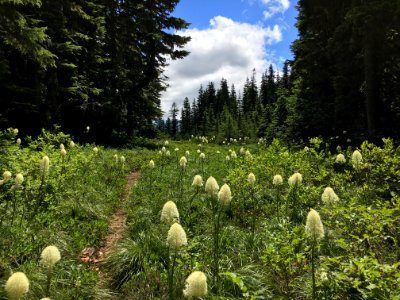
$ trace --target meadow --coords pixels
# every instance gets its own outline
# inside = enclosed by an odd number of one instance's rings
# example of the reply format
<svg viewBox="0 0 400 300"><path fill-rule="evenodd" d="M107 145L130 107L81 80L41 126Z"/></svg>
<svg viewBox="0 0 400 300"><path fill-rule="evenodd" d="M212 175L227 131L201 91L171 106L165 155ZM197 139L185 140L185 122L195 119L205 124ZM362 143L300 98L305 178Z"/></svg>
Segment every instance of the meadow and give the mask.
<svg viewBox="0 0 400 300"><path fill-rule="evenodd" d="M302 145L288 147L275 139L270 145L263 140L234 139L216 143L212 137L193 137L187 141L152 140L146 146L116 149L77 143L66 133L45 131L37 138L20 140L16 128L0 132L0 176L0 216L1 220L0 265L0 299L201 299L400 299L399 240L400 148L392 139L383 139L379 147L366 141L357 147L333 144L335 140L311 139ZM121 239L106 256L82 256L82 250L91 249L97 254L104 246L114 211L123 209L126 220ZM138 178L131 188L131 193L125 199L127 176L137 171Z"/></svg>

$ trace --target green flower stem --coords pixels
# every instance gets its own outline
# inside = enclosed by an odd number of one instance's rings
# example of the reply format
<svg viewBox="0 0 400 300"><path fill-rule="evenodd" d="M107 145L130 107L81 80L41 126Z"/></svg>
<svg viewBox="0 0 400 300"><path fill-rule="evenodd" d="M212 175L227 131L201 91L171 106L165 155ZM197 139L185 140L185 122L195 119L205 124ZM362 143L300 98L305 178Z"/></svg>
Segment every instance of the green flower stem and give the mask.
<svg viewBox="0 0 400 300"><path fill-rule="evenodd" d="M177 251L179 250L175 249L174 250L174 251L172 259L172 267L169 262L168 278L168 282L169 290L168 289L169 295L169 300L174 300L175 298L174 278L174 272L176 264ZM169 254L171 250L169 247ZM170 259L170 254L169 256L169 261Z"/></svg>

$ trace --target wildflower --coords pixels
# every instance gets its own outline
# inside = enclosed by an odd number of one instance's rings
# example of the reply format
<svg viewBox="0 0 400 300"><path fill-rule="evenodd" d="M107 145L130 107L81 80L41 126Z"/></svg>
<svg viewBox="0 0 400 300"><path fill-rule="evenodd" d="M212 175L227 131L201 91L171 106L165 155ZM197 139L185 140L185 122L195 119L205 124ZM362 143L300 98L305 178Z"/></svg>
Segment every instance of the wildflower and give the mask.
<svg viewBox="0 0 400 300"><path fill-rule="evenodd" d="M41 173L43 177L46 177L49 171L49 157L46 155L42 158L40 166L41 170Z"/></svg>
<svg viewBox="0 0 400 300"><path fill-rule="evenodd" d="M18 173L15 178L16 185L18 185L18 186L22 184L24 180L24 178L22 174L20 173Z"/></svg>
<svg viewBox="0 0 400 300"><path fill-rule="evenodd" d="M165 154L168 158L170 155L170 151L168 149L165 153Z"/></svg>
<svg viewBox="0 0 400 300"><path fill-rule="evenodd" d="M86 132L87 134L90 130L90 126L87 126L86 128Z"/></svg>
<svg viewBox="0 0 400 300"><path fill-rule="evenodd" d="M153 160L150 160L149 164L149 168L153 169L155 166L155 164Z"/></svg>
<svg viewBox="0 0 400 300"><path fill-rule="evenodd" d="M219 201L223 206L227 206L231 201L232 198L231 193L230 187L226 184L224 184L221 188L219 192L218 193L218 197Z"/></svg>
<svg viewBox="0 0 400 300"><path fill-rule="evenodd" d="M342 150L341 146L339 144L336 148L336 149L337 152L341 152Z"/></svg>
<svg viewBox="0 0 400 300"><path fill-rule="evenodd" d="M306 145L304 148L304 152L309 152L309 149Z"/></svg>
<svg viewBox="0 0 400 300"><path fill-rule="evenodd" d="M179 151L179 148L175 148L174 151L177 152Z"/></svg>
<svg viewBox="0 0 400 300"><path fill-rule="evenodd" d="M165 146L168 146L169 145L169 141L167 139L164 143Z"/></svg>
<svg viewBox="0 0 400 300"><path fill-rule="evenodd" d="M289 186L293 186L292 187L301 185L302 181L302 175L299 173L294 173L288 180Z"/></svg>
<svg viewBox="0 0 400 300"><path fill-rule="evenodd" d="M249 150L246 150L245 155L245 156L247 159L251 159L252 157L252 155Z"/></svg>
<svg viewBox="0 0 400 300"><path fill-rule="evenodd" d="M66 156L67 152L65 149L66 148L62 148L60 151L61 156L64 157Z"/></svg>
<svg viewBox="0 0 400 300"><path fill-rule="evenodd" d="M207 179L205 186L205 190L209 195L213 197L216 196L219 189L219 186L215 178L211 176Z"/></svg>
<svg viewBox="0 0 400 300"><path fill-rule="evenodd" d="M225 159L227 162L230 161L230 156L228 154Z"/></svg>
<svg viewBox="0 0 400 300"><path fill-rule="evenodd" d="M185 156L188 157L189 157L190 153L188 150L185 152Z"/></svg>
<svg viewBox="0 0 400 300"><path fill-rule="evenodd" d="M205 155L206 154L202 153L201 152L200 157L203 161L205 159Z"/></svg>
<svg viewBox="0 0 400 300"><path fill-rule="evenodd" d="M336 202L340 199L339 198L331 187L326 187L324 190L323 194L321 196L322 201L327 204L331 204Z"/></svg>
<svg viewBox="0 0 400 300"><path fill-rule="evenodd" d="M201 176L202 175L195 175L192 183L192 186L200 187L203 186L203 180Z"/></svg>
<svg viewBox="0 0 400 300"><path fill-rule="evenodd" d="M197 153L200 154L201 152L200 148L199 150L198 148Z"/></svg>
<svg viewBox="0 0 400 300"><path fill-rule="evenodd" d="M96 147L94 147L93 150L96 155L98 152L98 148Z"/></svg>
<svg viewBox="0 0 400 300"><path fill-rule="evenodd" d="M161 222L165 223L165 224L169 225L172 223L179 222L179 213L175 203L173 201L169 201L164 204L161 214L161 219L160 217Z"/></svg>
<svg viewBox="0 0 400 300"><path fill-rule="evenodd" d="M168 232L167 238L167 242L168 246L172 248L177 249L183 246L187 245L187 241L186 234L184 230L180 224L176 223L174 223L170 228Z"/></svg>
<svg viewBox="0 0 400 300"><path fill-rule="evenodd" d="M124 156L120 156L120 160L121 164L125 164L125 162L126 160Z"/></svg>
<svg viewBox="0 0 400 300"><path fill-rule="evenodd" d="M187 163L187 160L185 156L182 156L180 159L179 163L182 168L185 168Z"/></svg>
<svg viewBox="0 0 400 300"><path fill-rule="evenodd" d="M166 147L163 146L161 150L161 152L165 154L167 150L166 151Z"/></svg>
<svg viewBox="0 0 400 300"><path fill-rule="evenodd" d="M206 296L207 292L207 278L205 274L203 272L199 271L193 271L188 277L185 282L186 282L185 288L183 291L184 296L188 298L195 297L202 297Z"/></svg>
<svg viewBox="0 0 400 300"><path fill-rule="evenodd" d="M13 133L15 136L18 135L19 131L16 127L14 130L13 128Z"/></svg>
<svg viewBox="0 0 400 300"><path fill-rule="evenodd" d="M254 185L256 180L255 175L252 173L251 172L248 176L248 182L252 185Z"/></svg>
<svg viewBox="0 0 400 300"><path fill-rule="evenodd" d="M278 186L279 186L283 184L283 179L281 175L278 174L274 176L273 179L273 185Z"/></svg>
<svg viewBox="0 0 400 300"><path fill-rule="evenodd" d="M4 184L10 180L12 176L11 172L9 171L5 171L3 174L3 178L4 179L0 180L0 185Z"/></svg>
<svg viewBox="0 0 400 300"><path fill-rule="evenodd" d="M346 161L346 159L344 155L343 154L339 154L336 156L335 163L342 164L344 164Z"/></svg>
<svg viewBox="0 0 400 300"><path fill-rule="evenodd" d="M60 150L65 149L65 147L63 143L61 143L60 146Z"/></svg>
<svg viewBox="0 0 400 300"><path fill-rule="evenodd" d="M42 251L41 256L41 262L46 268L51 270L54 266L61 258L60 252L56 246L48 246Z"/></svg>
<svg viewBox="0 0 400 300"><path fill-rule="evenodd" d="M117 162L118 164L118 161L119 159L117 154L114 154L113 158L116 164Z"/></svg>
<svg viewBox="0 0 400 300"><path fill-rule="evenodd" d="M19 146L21 144L21 140L19 137L16 141L16 144Z"/></svg>
<svg viewBox="0 0 400 300"><path fill-rule="evenodd" d="M313 209L310 209L310 211L307 216L307 218L305 230L308 236L312 238L314 240L323 238L324 234L324 229L319 215L318 212Z"/></svg>
<svg viewBox="0 0 400 300"><path fill-rule="evenodd" d="M237 155L235 151L232 151L231 153L231 157L232 159L236 159L237 157Z"/></svg>
<svg viewBox="0 0 400 300"><path fill-rule="evenodd" d="M70 144L70 148L74 148L75 146L74 140L73 142L71 139Z"/></svg>
<svg viewBox="0 0 400 300"><path fill-rule="evenodd" d="M356 149L353 153L351 158L353 166L356 170L358 170L362 167L361 166L363 159L361 153L357 150Z"/></svg>
<svg viewBox="0 0 400 300"><path fill-rule="evenodd" d="M8 296L8 299L13 300L18 300L23 298L25 294L29 291L29 281L25 274L22 272L16 272L9 277L6 283L5 288L6 291Z"/></svg>
<svg viewBox="0 0 400 300"><path fill-rule="evenodd" d="M245 150L242 146L239 151L240 155L244 155L245 154Z"/></svg>

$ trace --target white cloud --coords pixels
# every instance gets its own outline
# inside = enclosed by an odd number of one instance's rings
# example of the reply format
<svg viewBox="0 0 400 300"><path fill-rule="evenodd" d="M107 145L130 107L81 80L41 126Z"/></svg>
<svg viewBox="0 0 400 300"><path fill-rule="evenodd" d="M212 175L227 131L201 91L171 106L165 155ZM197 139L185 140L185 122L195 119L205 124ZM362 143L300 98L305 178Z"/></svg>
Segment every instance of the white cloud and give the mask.
<svg viewBox="0 0 400 300"><path fill-rule="evenodd" d="M290 4L289 0L261 0L262 5L266 8L263 13L265 19L269 19L273 17L275 15L279 13L283 14L284 13L289 9Z"/></svg>
<svg viewBox="0 0 400 300"><path fill-rule="evenodd" d="M163 112L168 113L172 103L176 102L180 109L185 96L191 101L198 96L198 90L201 83L205 88L210 81L214 82L217 88L222 78L227 79L229 85L234 84L237 92L241 92L246 76L250 77L253 67L261 75L272 61L268 57L266 46L280 42L282 38L281 28L277 25L269 27L236 22L231 19L221 16L217 16L210 20L210 27L202 30L196 29L189 29L179 33L180 35L191 36L191 41L186 45L185 49L191 52L187 57L181 60L170 61L170 65L166 69L165 73L169 78L167 91L161 95Z"/></svg>

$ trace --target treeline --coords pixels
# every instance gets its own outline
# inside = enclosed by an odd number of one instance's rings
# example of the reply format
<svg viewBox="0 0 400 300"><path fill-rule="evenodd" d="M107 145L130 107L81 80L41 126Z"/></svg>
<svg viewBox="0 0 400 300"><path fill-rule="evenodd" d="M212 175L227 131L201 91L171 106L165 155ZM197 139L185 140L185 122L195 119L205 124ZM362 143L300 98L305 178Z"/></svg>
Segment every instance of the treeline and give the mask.
<svg viewBox="0 0 400 300"><path fill-rule="evenodd" d="M219 140L241 137L253 138L266 135L273 136L287 114L281 104L282 98L290 93L291 79L289 61L285 61L281 74L270 65L261 76L261 83L256 82L256 70L253 70L252 76L246 80L242 91L237 92L234 84L230 85L226 79L222 79L217 88L214 82L209 82L206 87L200 86L198 97L191 102L188 98L184 99L181 111L174 102L170 110L170 117L166 120L160 119L156 122L158 129L175 137L187 137L194 135L214 136Z"/></svg>
<svg viewBox="0 0 400 300"><path fill-rule="evenodd" d="M223 136L228 138L232 135L265 137L269 140L277 138L291 142L315 136L348 139L358 141L366 139L376 140L389 135L397 140L400 136L400 1L385 0L357 1L340 0L336 1L314 0L299 0L298 5L299 14L296 25L299 31L299 38L291 45L294 56L293 61L285 63L281 78L271 69L264 73L258 90L254 77L247 81L242 94L238 96L234 88L228 91L226 82L222 80L218 91L211 82L205 89L201 88L197 99L189 106L187 98L184 103L180 120L176 120L176 107L171 109L170 119L163 125L161 121L158 126L174 135L178 133L182 135L195 134Z"/></svg>
<svg viewBox="0 0 400 300"><path fill-rule="evenodd" d="M141 1L85 0L68 1L64 0L2 0L0 6L0 128L14 127L19 129L22 135L39 133L42 128L49 128L56 124L79 139L85 138L99 142L109 143L122 141L134 134L152 134L154 130L153 121L161 115L160 102L160 93L165 87L163 71L167 58L178 59L185 57L189 53L181 49L190 38L174 35L175 30L187 28L188 23L181 19L170 16L179 0L145 0ZM90 131L84 133L86 126L90 126Z"/></svg>

